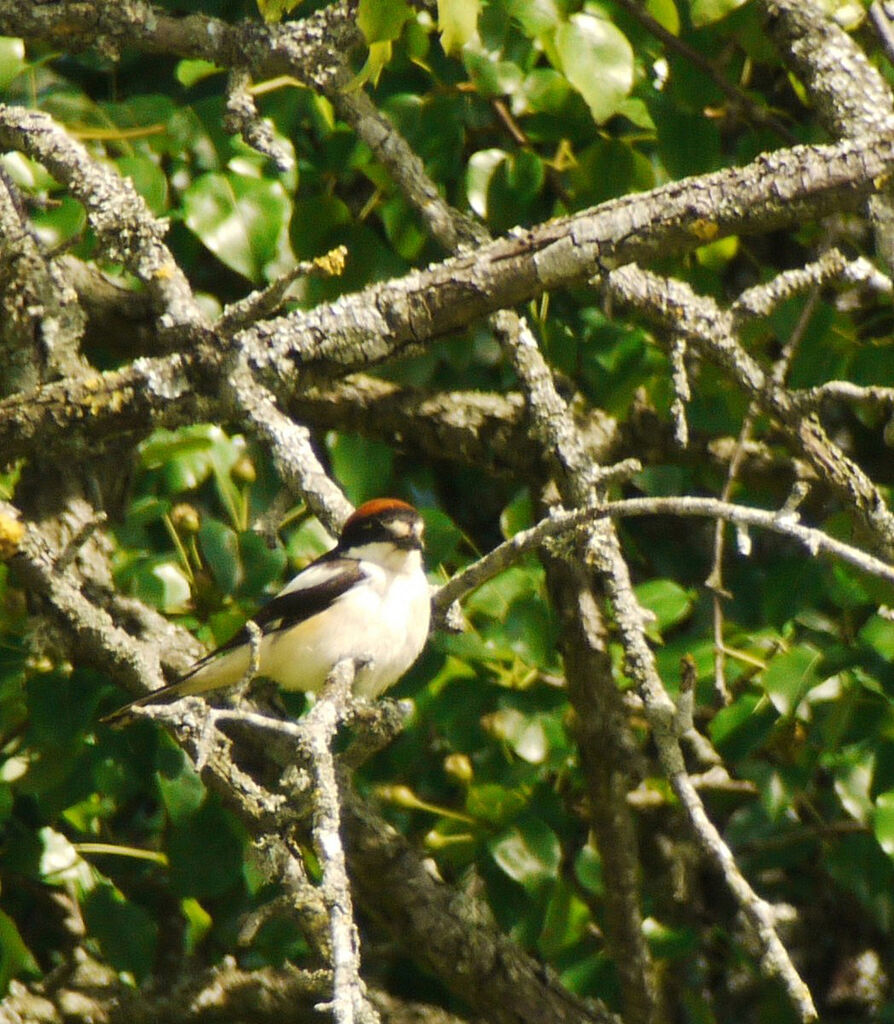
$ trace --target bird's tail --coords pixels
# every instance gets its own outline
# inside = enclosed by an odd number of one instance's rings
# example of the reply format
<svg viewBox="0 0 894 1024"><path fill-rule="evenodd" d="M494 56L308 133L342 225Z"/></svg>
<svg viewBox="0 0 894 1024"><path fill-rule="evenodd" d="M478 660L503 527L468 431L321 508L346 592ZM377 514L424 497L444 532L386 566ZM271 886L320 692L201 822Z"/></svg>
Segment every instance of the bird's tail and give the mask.
<svg viewBox="0 0 894 1024"><path fill-rule="evenodd" d="M243 646L222 654L214 653L201 660L184 676L170 684L129 702L100 720L104 724L114 723L125 717L134 709L151 704L168 702L183 696L199 694L234 685L247 675L249 668L250 654Z"/></svg>

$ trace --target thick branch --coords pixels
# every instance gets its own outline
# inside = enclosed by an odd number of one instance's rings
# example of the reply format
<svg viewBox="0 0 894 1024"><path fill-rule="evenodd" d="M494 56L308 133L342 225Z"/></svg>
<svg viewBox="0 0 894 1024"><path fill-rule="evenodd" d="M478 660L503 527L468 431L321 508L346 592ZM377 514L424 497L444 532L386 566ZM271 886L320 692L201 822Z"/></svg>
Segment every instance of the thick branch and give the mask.
<svg viewBox="0 0 894 1024"><path fill-rule="evenodd" d="M467 254L344 297L331 304L259 324L239 336L254 368L286 378L282 386L295 388L298 369L319 361L343 372L379 363L412 345L456 331L497 310L524 302L550 289L573 286L590 277L599 268L689 251L704 242L704 224L711 224L715 239L730 234L763 232L852 207L876 189L883 176L894 168L894 137L833 146L799 147L761 156L748 165L685 180L604 203L600 207L515 233Z"/></svg>
<svg viewBox="0 0 894 1024"><path fill-rule="evenodd" d="M17 149L43 164L54 177L68 187L72 195L84 205L90 223L104 252L112 259L119 260L144 282L156 302L158 315L164 315L167 328L190 332L203 327L205 319L193 296L187 279L162 241L164 230L130 182L90 157L86 149L46 114L0 104L0 144Z"/></svg>
<svg viewBox="0 0 894 1024"><path fill-rule="evenodd" d="M566 287L590 276L601 260L627 261L665 246L684 250L700 243L693 225L707 219L725 232L760 230L804 217L821 215L846 198L845 206L875 187L872 180L894 166L894 139L863 151L849 143L836 147L803 147L759 159L745 168L691 179L642 194L630 196L482 247L474 256L456 258L398 280L377 285L306 313L299 312L254 326L239 336L253 363L267 374L267 385L280 403L301 396L309 382L295 370L319 360L337 363L342 371L384 361L415 341L425 341L467 326L486 313L530 298L549 288ZM160 426L187 422L194 414L182 405L196 357L180 354L165 360L139 361L119 377L96 385L98 396L111 392L110 402L101 401L95 412L110 432L145 427L147 414ZM12 419L5 435L0 407L0 434L4 452L22 451L29 437L51 439L66 432L92 402L82 385L61 384L36 400L5 406ZM47 410L44 417L23 411L26 405ZM150 382L149 392L141 391L144 379Z"/></svg>
<svg viewBox="0 0 894 1024"><path fill-rule="evenodd" d="M276 24L248 21L235 24L200 14L177 17L140 0L99 4L70 0L46 4L21 4L13 0L0 0L0 33L48 41L70 52L101 47L105 52L135 48L145 52L205 59L225 69L247 68L256 79L286 74L317 88L325 87L338 61L333 57L363 42L356 24L351 0L341 0L302 20Z"/></svg>
<svg viewBox="0 0 894 1024"><path fill-rule="evenodd" d="M827 129L837 137L858 139L891 133L894 122L894 96L880 71L872 65L858 45L833 19L829 11L814 0L763 0L770 17L771 30L788 62L801 78ZM890 266L894 263L894 195L889 184L884 184L882 194L870 198L868 210L874 225L878 248Z"/></svg>

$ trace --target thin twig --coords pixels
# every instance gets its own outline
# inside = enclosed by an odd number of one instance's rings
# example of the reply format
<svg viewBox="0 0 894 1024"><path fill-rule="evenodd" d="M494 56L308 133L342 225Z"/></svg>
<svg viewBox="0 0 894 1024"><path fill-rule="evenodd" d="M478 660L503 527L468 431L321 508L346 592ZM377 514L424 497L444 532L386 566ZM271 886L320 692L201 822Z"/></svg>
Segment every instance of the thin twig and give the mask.
<svg viewBox="0 0 894 1024"><path fill-rule="evenodd" d="M378 1022L378 1015L365 998L365 990L360 975L359 939L354 921L351 893L340 832L341 806L332 744L340 724L348 713L356 666L351 659L345 659L334 666L318 699L305 718L305 723L311 756L310 765L315 780L314 793L313 832L314 844L322 866L321 890L328 910L332 951L333 989L332 1002L318 1005L320 1011L331 1010L337 1024L354 1024L354 1020Z"/></svg>
<svg viewBox="0 0 894 1024"><path fill-rule="evenodd" d="M433 599L434 608L440 615L449 606L514 564L527 553L547 545L554 539L585 527L588 523L601 518L622 518L660 515L715 519L767 530L796 540L812 555L825 554L843 561L862 571L894 584L894 566L862 550L837 539L816 528L802 525L795 516L736 504L713 498L681 496L624 499L608 503L600 503L572 511L557 511L527 530L521 531L455 575L436 592Z"/></svg>

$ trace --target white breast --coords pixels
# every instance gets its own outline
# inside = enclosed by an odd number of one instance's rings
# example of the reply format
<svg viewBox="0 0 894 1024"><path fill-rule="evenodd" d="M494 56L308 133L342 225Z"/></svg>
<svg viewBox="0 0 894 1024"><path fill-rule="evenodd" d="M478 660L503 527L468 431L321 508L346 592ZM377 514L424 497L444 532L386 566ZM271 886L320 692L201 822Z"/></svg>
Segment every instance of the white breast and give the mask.
<svg viewBox="0 0 894 1024"><path fill-rule="evenodd" d="M420 552L397 552L386 568L368 560L360 563L367 579L336 600L330 608L295 627L271 635L263 641L261 653L261 673L272 678L287 690L319 690L337 661L349 657L365 663L358 671L354 686L355 694L369 698L376 697L397 681L419 656L428 635L430 612L429 588L422 570Z"/></svg>

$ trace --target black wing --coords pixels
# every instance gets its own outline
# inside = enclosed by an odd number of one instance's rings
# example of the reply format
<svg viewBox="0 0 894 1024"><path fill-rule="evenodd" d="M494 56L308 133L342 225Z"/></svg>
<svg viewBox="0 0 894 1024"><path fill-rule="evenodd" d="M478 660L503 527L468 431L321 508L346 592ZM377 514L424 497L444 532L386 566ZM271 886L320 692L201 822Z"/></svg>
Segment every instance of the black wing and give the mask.
<svg viewBox="0 0 894 1024"><path fill-rule="evenodd" d="M256 613L252 620L265 635L285 629L327 609L337 599L366 577L358 561L327 553L310 565L282 591ZM250 634L244 626L228 641L193 664L187 672L174 682L127 704L100 721L111 722L123 716L132 708L155 702L159 699L190 692L185 685L196 673L219 655L250 641Z"/></svg>
<svg viewBox="0 0 894 1024"><path fill-rule="evenodd" d="M288 586L260 609L251 619L265 635L282 630L301 622L325 610L339 597L366 577L359 562L354 559L324 557L313 563L298 577L299 585L292 589ZM231 639L201 660L190 672L196 669L219 654L249 642L250 636L247 628L243 627Z"/></svg>

